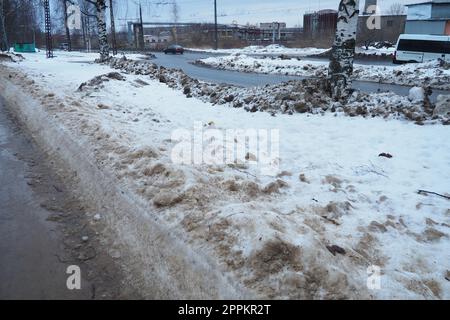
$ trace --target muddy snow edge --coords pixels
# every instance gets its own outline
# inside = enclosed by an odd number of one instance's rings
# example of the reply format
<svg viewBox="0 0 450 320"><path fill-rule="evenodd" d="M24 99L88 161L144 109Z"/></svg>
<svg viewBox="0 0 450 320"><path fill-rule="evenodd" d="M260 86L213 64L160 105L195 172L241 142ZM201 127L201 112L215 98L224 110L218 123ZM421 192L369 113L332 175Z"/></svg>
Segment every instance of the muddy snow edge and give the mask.
<svg viewBox="0 0 450 320"><path fill-rule="evenodd" d="M153 209L128 190L120 187L113 175L97 167L94 160L89 157L90 152L85 152L91 148L85 141L77 141L69 131L60 124L42 108L41 104L25 93L21 88L2 76L0 83L0 96L4 99L6 108L11 111L29 132L39 146L68 170L77 173L78 184L76 192L96 206L96 210L103 211L108 208L108 214L105 218L107 226L117 241L123 245L133 262L124 264L125 272L137 274L139 279L130 279L144 297L149 297L149 292L153 292L151 298L162 299L250 299L258 297L244 287L230 275L225 275L215 261L205 255L198 254L173 232L149 215Z"/></svg>

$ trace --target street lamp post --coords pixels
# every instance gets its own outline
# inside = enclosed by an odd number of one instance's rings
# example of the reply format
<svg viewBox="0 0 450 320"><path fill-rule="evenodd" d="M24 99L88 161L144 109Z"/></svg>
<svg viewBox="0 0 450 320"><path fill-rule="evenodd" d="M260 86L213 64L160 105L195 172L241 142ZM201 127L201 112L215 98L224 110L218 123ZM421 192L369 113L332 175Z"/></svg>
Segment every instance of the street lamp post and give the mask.
<svg viewBox="0 0 450 320"><path fill-rule="evenodd" d="M215 50L219 49L218 48L218 33L217 16L217 0L214 0L214 4L215 18Z"/></svg>

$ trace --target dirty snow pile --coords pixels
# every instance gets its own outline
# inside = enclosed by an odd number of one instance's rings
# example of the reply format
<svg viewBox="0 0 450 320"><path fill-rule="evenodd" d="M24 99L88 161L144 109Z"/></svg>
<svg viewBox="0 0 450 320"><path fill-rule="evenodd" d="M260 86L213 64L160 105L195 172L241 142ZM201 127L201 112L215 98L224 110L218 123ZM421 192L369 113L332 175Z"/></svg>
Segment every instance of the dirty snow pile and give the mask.
<svg viewBox="0 0 450 320"><path fill-rule="evenodd" d="M420 84L421 86L425 86L437 89L448 90L450 89L450 63L440 60L427 61L429 62L407 64L393 67L387 66L356 66L354 73L355 78L368 81L373 81L385 83L399 84L413 86Z"/></svg>
<svg viewBox="0 0 450 320"><path fill-rule="evenodd" d="M21 54L17 54L12 52L6 52L0 51L0 62L4 61L11 62L19 62L23 60L24 58Z"/></svg>
<svg viewBox="0 0 450 320"><path fill-rule="evenodd" d="M216 49L187 48L187 50L195 52L202 52L222 54L230 55L235 54L241 54L253 56L265 55L280 56L289 56L302 57L324 55L330 53L330 48L327 49L310 47L300 48L290 48L277 44L274 44L266 46L254 45L242 48L226 49L222 49L214 50ZM389 48L381 46L372 45L368 47L356 47L356 54L362 56L389 56L393 55L395 51L395 47L389 47Z"/></svg>
<svg viewBox="0 0 450 320"><path fill-rule="evenodd" d="M317 61L305 60L298 58L281 57L261 58L252 57L245 55L235 54L226 56L213 57L197 60L195 63L199 65L211 67L223 70L230 70L244 72L251 72L267 74L277 74L321 78L326 77L328 70L328 61ZM365 65L355 64L353 77L358 80L405 85L416 85L429 86L437 89L450 90L450 64L440 60L430 61L430 62L397 66Z"/></svg>
<svg viewBox="0 0 450 320"><path fill-rule="evenodd" d="M307 113L318 114L331 113L335 115L344 114L352 117L356 116L407 119L419 124L440 122L444 124L450 124L450 117L446 112L435 112L435 106L431 104L424 89L418 88L420 96L404 97L389 93L366 94L356 90L346 102L334 102L329 96L326 81L313 79L298 81L290 81L285 83L253 88L240 88L230 85L208 83L199 81L188 76L181 70L159 67L153 63L133 60L123 58L112 58L106 63L111 67L130 74L147 75L166 84L171 88L180 90L188 97L194 97L213 104L225 104L237 108L242 108L251 112L264 111L269 112L273 115L277 113ZM440 100L445 100L444 95Z"/></svg>
<svg viewBox="0 0 450 320"><path fill-rule="evenodd" d="M395 46L389 47L380 46L380 47L372 45L373 46L364 47L366 46L356 48L356 53L357 55L370 56L393 56L396 50Z"/></svg>
<svg viewBox="0 0 450 320"><path fill-rule="evenodd" d="M171 229L196 251L218 262L221 271L241 283L259 298L324 299L404 298L409 299L450 299L450 217L449 194L450 168L449 127L439 124L419 126L405 120L341 116L335 111L300 114L277 112L275 118L268 112L248 112L243 108L230 108L218 105L231 92L235 96L228 103L232 105L241 94L252 92L231 87L213 86L187 78L181 71L156 68L152 64L119 59L110 61L123 78L110 74L115 70L107 65L87 63L73 52L49 61L43 55L31 56L19 64L7 63L1 66L0 77L7 77L34 99L42 102L42 109L83 142L87 156L94 156L98 167L116 176L122 188L129 190L152 206L148 216ZM263 174L253 162L260 154L247 152L244 157L228 163L175 163L172 156L180 141L173 135L176 130L185 129L183 139L194 139L195 129L220 131L242 129L279 130L279 154L276 158L279 167L275 176ZM275 101L312 103L316 99L324 99L320 106L328 110L328 99L323 93L319 82L287 83L288 90L271 87L253 89L253 105L260 106L279 89L280 97ZM360 107L386 100L396 103L408 103L406 99L391 95L361 95ZM203 100L195 98L202 91L208 92ZM418 189L432 191L441 194L418 193ZM210 103L208 99L217 99L217 105ZM411 97L420 97L420 92L414 92ZM230 135L228 142L238 138Z"/></svg>
<svg viewBox="0 0 450 320"><path fill-rule="evenodd" d="M205 49L189 48L186 50L197 52L203 52L225 54L235 54L258 55L279 55L302 56L308 56L322 54L330 50L328 49L314 48L310 47L302 48L289 48L282 45L276 44L265 46L261 46L255 45L242 48L230 49L220 49L216 50L212 49Z"/></svg>

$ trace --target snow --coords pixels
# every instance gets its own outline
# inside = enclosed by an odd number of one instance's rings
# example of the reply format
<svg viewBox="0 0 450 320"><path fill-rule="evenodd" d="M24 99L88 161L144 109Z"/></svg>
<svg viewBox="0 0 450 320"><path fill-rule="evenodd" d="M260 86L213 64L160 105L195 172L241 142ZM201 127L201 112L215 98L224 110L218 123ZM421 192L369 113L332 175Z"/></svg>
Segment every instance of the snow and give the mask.
<svg viewBox="0 0 450 320"><path fill-rule="evenodd" d="M418 195L419 189L448 194L450 177L450 127L441 125L418 126L406 121L371 118L301 114L271 116L264 112L250 113L240 108L213 105L185 95L145 76L126 74L126 81L109 80L94 90L77 92L78 85L95 77L112 71L110 67L92 63L97 54L61 53L55 59L47 60L43 54L24 54L25 60L19 63L5 63L9 74L18 71L28 74L28 78L14 77L34 98L43 101L45 111L56 117L77 137L89 140L102 168L114 173L125 187L151 202L161 194L169 196L177 195L182 198L148 213L170 227L184 232L186 239L197 251L213 256L229 274L239 279L251 289L268 298L361 298L450 299L450 282L444 278L450 267L450 202L443 197ZM195 124L200 122L206 129L279 129L280 136L280 177L262 176L258 168L248 164L242 166L173 164L170 153L176 144L171 138L175 129L186 129L193 134ZM367 267L378 265L382 270L380 291L367 289ZM286 182L277 192L263 192L264 187L278 179ZM345 249L346 255L333 255L327 250L326 245L337 245ZM379 153L390 153L393 158L379 157ZM296 62L275 60L279 64Z"/></svg>
<svg viewBox="0 0 450 320"><path fill-rule="evenodd" d="M409 94L408 96L411 101L423 101L425 97L425 93L423 88L421 87L414 87L410 89Z"/></svg>
<svg viewBox="0 0 450 320"><path fill-rule="evenodd" d="M252 72L268 74L279 74L296 76L315 77L322 77L326 76L328 68L328 61L322 61L294 58L289 59L260 57L251 57L246 55L236 54L231 55L214 57L197 60L197 64L213 67L220 69L248 72ZM447 64L436 60L423 63L401 65L401 66L366 65L358 64L354 64L354 78L361 80L387 83L391 83L407 85L416 85L418 81L437 89L450 90L450 69Z"/></svg>
<svg viewBox="0 0 450 320"><path fill-rule="evenodd" d="M217 68L222 69L246 72L253 72L269 74L282 74L300 76L314 76L325 71L328 65L326 61L317 61L294 59L262 58L257 58L242 54L233 54L228 56L210 57L198 60L198 63Z"/></svg>
<svg viewBox="0 0 450 320"><path fill-rule="evenodd" d="M369 46L367 49L364 45L364 47L358 47L356 48L356 52L361 54L368 55L374 55L376 56L387 55L389 56L394 55L396 49L394 48L396 47L385 48L387 47L378 48L374 46Z"/></svg>
<svg viewBox="0 0 450 320"><path fill-rule="evenodd" d="M220 49L216 50L212 49L187 48L187 50L199 52L217 53L224 54L235 54L258 55L284 55L307 56L321 54L329 50L329 49L314 48L310 47L302 48L289 48L281 45L275 44L265 46L259 46L255 45L242 48L228 49Z"/></svg>
<svg viewBox="0 0 450 320"><path fill-rule="evenodd" d="M310 47L300 48L290 48L277 44L271 44L273 45L263 46L253 45L242 48L226 49L220 49L216 50L208 48L187 48L187 50L197 52L202 52L224 54L230 55L233 54L241 54L254 56L259 55L275 55L298 56L298 57L320 55L332 49L327 47L327 49ZM357 47L356 52L361 54L378 56L385 55L393 55L395 51L395 47L387 48L378 48L374 46L369 46L368 48L364 47Z"/></svg>

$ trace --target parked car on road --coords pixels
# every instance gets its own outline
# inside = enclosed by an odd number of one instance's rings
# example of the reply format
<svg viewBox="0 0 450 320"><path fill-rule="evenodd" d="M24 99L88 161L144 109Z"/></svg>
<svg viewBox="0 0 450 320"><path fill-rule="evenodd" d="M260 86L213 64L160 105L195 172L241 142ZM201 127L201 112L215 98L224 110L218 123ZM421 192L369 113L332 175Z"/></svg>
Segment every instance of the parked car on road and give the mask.
<svg viewBox="0 0 450 320"><path fill-rule="evenodd" d="M69 44L67 43L61 43L59 49L61 50L68 51L69 49Z"/></svg>
<svg viewBox="0 0 450 320"><path fill-rule="evenodd" d="M436 59L440 59L450 61L450 36L440 36L417 34L402 34L399 38L397 44L393 62L396 64L412 62L424 62Z"/></svg>
<svg viewBox="0 0 450 320"><path fill-rule="evenodd" d="M184 48L182 46L178 45L170 45L165 49L163 50L165 54L171 53L174 54L184 54Z"/></svg>

